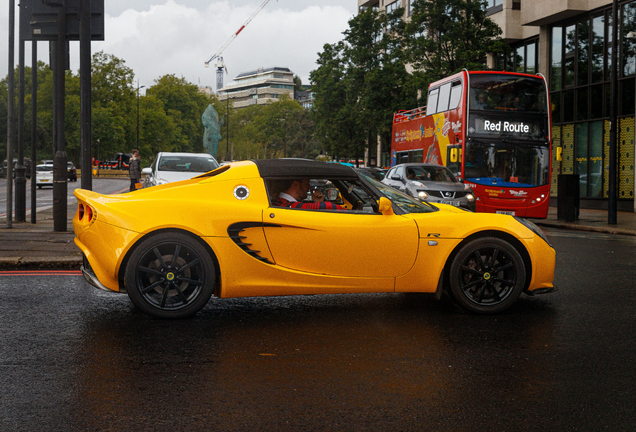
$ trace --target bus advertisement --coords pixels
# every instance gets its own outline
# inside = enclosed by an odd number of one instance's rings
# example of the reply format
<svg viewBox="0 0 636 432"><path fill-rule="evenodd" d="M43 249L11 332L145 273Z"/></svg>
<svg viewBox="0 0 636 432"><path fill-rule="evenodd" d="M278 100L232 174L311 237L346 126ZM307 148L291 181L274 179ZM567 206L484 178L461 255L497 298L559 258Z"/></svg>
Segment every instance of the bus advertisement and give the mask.
<svg viewBox="0 0 636 432"><path fill-rule="evenodd" d="M431 84L428 89L427 106L394 114L392 136L391 165L411 162L432 163L446 166L472 188L476 197L476 211L508 214L525 217L546 218L549 205L551 161L551 122L547 83L545 77L518 73L479 71L464 71Z"/></svg>

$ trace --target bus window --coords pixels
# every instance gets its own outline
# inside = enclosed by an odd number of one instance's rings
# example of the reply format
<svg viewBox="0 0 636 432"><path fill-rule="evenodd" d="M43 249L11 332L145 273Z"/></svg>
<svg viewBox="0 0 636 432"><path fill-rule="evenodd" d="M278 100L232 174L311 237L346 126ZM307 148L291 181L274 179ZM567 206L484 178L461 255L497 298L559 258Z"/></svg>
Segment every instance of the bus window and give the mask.
<svg viewBox="0 0 636 432"><path fill-rule="evenodd" d="M429 91L429 93L427 101L427 110L426 115L431 115L436 113L437 104L439 91L439 88L434 88Z"/></svg>
<svg viewBox="0 0 636 432"><path fill-rule="evenodd" d="M460 98L461 100L462 88L461 81L456 81L452 83L451 93L450 97L449 110L453 110L457 108L459 106Z"/></svg>
<svg viewBox="0 0 636 432"><path fill-rule="evenodd" d="M440 88L439 98L436 112L443 112L449 110L449 104L451 89L451 83L445 83Z"/></svg>

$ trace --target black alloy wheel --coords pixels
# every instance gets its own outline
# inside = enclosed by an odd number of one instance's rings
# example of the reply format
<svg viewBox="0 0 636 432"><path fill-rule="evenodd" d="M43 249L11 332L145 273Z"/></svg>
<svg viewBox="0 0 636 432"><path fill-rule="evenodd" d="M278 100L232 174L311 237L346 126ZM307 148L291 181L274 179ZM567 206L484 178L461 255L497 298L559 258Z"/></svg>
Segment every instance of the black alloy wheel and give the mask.
<svg viewBox="0 0 636 432"><path fill-rule="evenodd" d="M165 233L144 239L132 254L128 263L125 276L126 288L131 301L142 311L157 318L183 318L193 315L206 305L212 294L216 276L212 260L207 250L197 241L186 234L176 233Z"/></svg>
<svg viewBox="0 0 636 432"><path fill-rule="evenodd" d="M518 251L509 243L501 239L493 237L487 237L474 240L468 243L460 249L451 265L450 285L453 296L460 306L472 312L479 313L493 313L500 312L508 308L517 301L524 287L526 274L525 266L522 258Z"/></svg>

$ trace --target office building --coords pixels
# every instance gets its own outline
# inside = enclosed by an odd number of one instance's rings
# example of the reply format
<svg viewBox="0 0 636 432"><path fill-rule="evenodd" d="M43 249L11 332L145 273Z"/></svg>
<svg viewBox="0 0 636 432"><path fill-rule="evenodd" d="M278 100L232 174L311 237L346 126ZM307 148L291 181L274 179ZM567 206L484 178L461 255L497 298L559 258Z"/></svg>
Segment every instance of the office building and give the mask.
<svg viewBox="0 0 636 432"><path fill-rule="evenodd" d="M229 98L235 108L243 108L252 105L278 101L282 94L287 94L293 101L294 97L294 74L288 68L275 67L266 69L260 68L257 70L242 73L237 76L232 83L225 86L218 91L218 97L220 101L225 101Z"/></svg>

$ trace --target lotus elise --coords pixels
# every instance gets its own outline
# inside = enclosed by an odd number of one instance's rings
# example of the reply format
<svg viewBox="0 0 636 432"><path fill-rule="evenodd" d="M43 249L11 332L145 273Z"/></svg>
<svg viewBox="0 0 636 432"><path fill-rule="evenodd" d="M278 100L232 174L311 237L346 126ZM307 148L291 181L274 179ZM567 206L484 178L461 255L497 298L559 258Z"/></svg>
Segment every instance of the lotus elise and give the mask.
<svg viewBox="0 0 636 432"><path fill-rule="evenodd" d="M422 203L347 166L297 159L243 161L229 164L191 179L117 195L104 195L87 190L75 189L78 205L74 219L75 243L84 255L82 271L88 283L103 290L127 294L138 309L157 318L183 318L199 312L213 295L219 298L345 293L420 292L440 295L446 290L460 306L475 313L498 313L511 307L523 293L530 295L552 292L556 253L539 227L524 219L500 214L473 213L450 205ZM327 206L280 204L279 197L294 180L316 188L294 203L313 202L317 196L331 203Z"/></svg>

